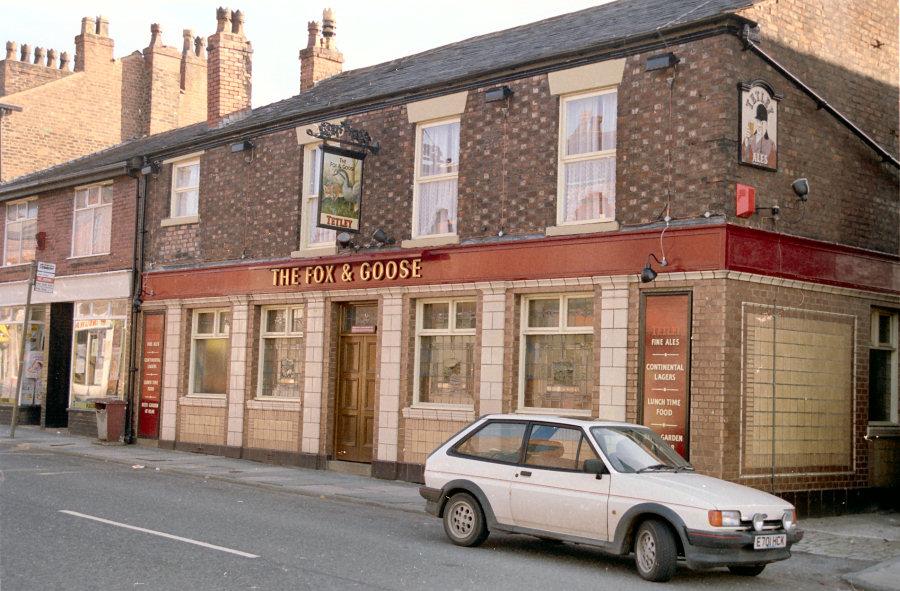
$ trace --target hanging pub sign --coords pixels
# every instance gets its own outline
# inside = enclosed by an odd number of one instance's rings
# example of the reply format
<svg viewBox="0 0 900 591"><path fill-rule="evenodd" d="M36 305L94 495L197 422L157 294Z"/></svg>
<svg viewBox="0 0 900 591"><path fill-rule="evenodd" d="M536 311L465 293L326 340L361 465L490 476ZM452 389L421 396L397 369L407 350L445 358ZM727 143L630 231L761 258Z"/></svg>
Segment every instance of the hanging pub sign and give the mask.
<svg viewBox="0 0 900 591"><path fill-rule="evenodd" d="M777 131L778 115L778 102L784 97L763 80L755 80L751 82L743 82L739 84L740 109L739 152L739 163L773 171L777 171L778 143Z"/></svg>
<svg viewBox="0 0 900 591"><path fill-rule="evenodd" d="M359 227L362 195L364 152L357 152L323 144L321 151L321 168L318 209L318 226L345 232L359 232Z"/></svg>

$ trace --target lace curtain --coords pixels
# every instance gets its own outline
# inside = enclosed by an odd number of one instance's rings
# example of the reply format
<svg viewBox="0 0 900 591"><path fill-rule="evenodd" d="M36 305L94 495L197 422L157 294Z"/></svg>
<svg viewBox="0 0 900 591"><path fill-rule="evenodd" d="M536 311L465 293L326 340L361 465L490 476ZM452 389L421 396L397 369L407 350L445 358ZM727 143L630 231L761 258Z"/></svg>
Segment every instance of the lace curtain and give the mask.
<svg viewBox="0 0 900 591"><path fill-rule="evenodd" d="M568 222L593 220L614 217L615 191L615 154L584 158L588 155L614 150L616 145L617 93L605 93L598 95L568 101L565 106L565 152L563 156L564 168L564 221Z"/></svg>

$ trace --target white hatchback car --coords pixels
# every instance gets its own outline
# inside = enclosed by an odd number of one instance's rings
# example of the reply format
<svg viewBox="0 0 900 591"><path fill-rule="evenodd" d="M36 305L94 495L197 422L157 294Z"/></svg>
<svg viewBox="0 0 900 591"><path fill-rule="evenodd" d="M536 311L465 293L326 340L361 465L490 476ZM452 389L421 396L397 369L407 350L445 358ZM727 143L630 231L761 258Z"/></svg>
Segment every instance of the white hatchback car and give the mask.
<svg viewBox="0 0 900 591"><path fill-rule="evenodd" d="M751 488L699 474L658 435L647 427L622 422L579 420L548 416L490 415L475 421L431 454L425 464L425 485L419 489L429 513L442 518L446 535L458 546L479 546L492 530L533 535L541 538L592 545L619 556L634 552L638 574L650 581L666 581L673 576L679 556L692 568L728 567L734 574L752 576L761 573L767 563L790 558L790 546L802 538L794 507L780 498Z"/></svg>

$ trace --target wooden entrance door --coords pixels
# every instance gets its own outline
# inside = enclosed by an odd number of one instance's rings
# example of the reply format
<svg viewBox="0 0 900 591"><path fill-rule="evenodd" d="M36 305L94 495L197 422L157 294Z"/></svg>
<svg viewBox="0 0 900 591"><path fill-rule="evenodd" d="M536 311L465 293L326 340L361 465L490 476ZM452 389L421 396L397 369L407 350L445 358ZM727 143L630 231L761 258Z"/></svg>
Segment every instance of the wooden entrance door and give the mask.
<svg viewBox="0 0 900 591"><path fill-rule="evenodd" d="M371 462L373 456L374 410L376 387L377 338L373 333L364 335L344 335L340 337L336 411L335 460L362 462Z"/></svg>

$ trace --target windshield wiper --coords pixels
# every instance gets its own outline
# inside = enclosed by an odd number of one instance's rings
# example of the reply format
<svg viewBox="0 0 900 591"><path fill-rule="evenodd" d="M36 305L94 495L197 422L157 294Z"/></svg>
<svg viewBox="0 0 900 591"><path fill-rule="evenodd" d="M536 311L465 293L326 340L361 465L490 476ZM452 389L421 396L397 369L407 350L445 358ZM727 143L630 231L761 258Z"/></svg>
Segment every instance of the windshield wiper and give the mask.
<svg viewBox="0 0 900 591"><path fill-rule="evenodd" d="M676 472L684 471L688 471L693 472L696 470L691 466L682 466L675 468Z"/></svg>
<svg viewBox="0 0 900 591"><path fill-rule="evenodd" d="M637 469L637 473L641 473L646 471L657 470L678 470L674 467L666 464L659 464L655 464L647 466L638 470Z"/></svg>

